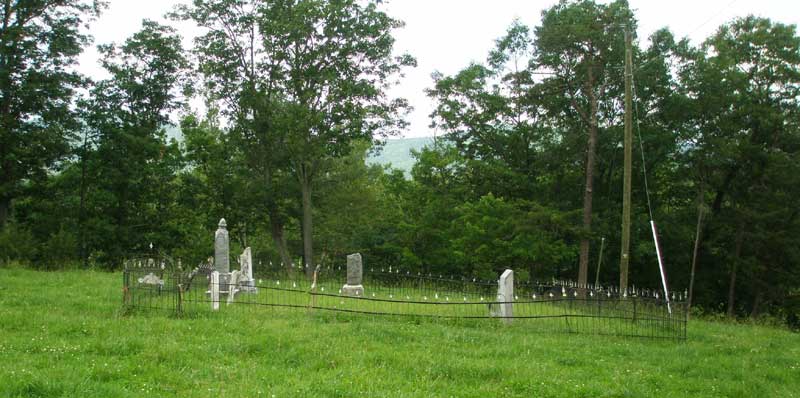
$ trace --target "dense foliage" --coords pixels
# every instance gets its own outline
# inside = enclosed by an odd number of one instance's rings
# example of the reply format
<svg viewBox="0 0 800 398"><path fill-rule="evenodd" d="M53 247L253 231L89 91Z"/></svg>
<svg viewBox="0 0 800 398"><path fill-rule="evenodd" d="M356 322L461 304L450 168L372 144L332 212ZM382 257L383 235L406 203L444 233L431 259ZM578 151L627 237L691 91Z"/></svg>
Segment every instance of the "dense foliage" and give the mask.
<svg viewBox="0 0 800 398"><path fill-rule="evenodd" d="M227 218L235 250L251 245L259 262L340 263L346 253L361 251L368 266L398 266L414 271L493 278L505 267L515 267L521 279L580 278L612 284L618 280L622 189L623 65L625 28L635 31L636 17L626 2L562 1L543 12L541 26L529 27L515 20L483 62L471 64L452 76L436 74L428 94L436 103L431 123L446 134L418 153L410 178L401 171L364 164L367 152L381 149L379 140L402 129L406 102L388 97L386 91L413 57L393 55L392 30L403 26L380 10L380 2L305 0L197 0L172 15L204 28L191 51L184 50L174 29L148 21L124 44L100 46L109 79L90 83L67 68L86 41L78 29L99 7L54 2L42 10L7 1L0 68L0 257L50 269L72 262L115 269L124 254L156 248L195 263L211 254L211 235L219 218ZM752 16L727 22L697 48L663 29L634 42L635 143L630 281L633 285L656 287L660 282L649 220L658 222L669 283L672 289L688 289L694 273L694 302L708 310L756 316L765 312L795 318L800 304L800 215L791 198L800 196L800 38L795 27ZM204 115L180 111L193 94L209 104ZM170 123L181 127L180 140L166 138ZM88 86L80 99L76 87ZM696 243L696 272L691 272Z"/></svg>

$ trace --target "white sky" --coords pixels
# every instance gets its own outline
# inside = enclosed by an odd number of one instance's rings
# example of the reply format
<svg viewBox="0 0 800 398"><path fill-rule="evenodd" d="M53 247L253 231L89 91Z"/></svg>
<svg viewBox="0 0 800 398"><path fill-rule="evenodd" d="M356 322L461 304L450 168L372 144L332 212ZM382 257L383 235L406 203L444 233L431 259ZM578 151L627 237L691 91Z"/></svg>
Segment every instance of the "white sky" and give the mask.
<svg viewBox="0 0 800 398"><path fill-rule="evenodd" d="M404 137L430 136L436 133L429 128L429 115L433 109L433 104L425 95L423 90L432 86L431 73L438 70L446 75L454 74L471 62L483 62L498 37L502 36L515 17L529 26L539 25L541 10L556 4L558 0L392 0L385 8L392 17L406 21L406 27L395 32L397 53L407 52L417 58L418 67L407 71L401 85L393 90L393 95L407 98L415 108L409 117L410 125ZM800 24L800 0L629 0L639 22L638 37L644 47L651 33L667 25L678 38L689 37L695 45L708 37L719 25L736 17L751 14L770 18L774 21L796 25ZM184 36L186 49L190 47L194 29L190 25L164 21L163 15L182 0L110 0L108 8L100 18L92 24L91 32L97 44L123 41L140 28L142 19L147 18L171 24ZM98 55L93 46L81 56L79 69L92 77L103 77L102 70L97 63Z"/></svg>

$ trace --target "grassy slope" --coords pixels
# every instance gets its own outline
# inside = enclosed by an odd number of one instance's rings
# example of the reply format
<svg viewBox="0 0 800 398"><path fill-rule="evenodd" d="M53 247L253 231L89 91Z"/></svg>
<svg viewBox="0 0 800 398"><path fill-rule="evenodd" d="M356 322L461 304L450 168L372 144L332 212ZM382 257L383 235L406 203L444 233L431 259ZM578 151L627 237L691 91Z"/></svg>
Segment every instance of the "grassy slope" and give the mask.
<svg viewBox="0 0 800 398"><path fill-rule="evenodd" d="M800 396L800 335L758 326L742 326L692 321L687 342L590 336L533 334L521 328L481 322L480 327L442 322L382 321L354 317L309 315L302 312L280 313L271 310L213 315L205 318L177 319L158 314L120 316L121 275L80 271L44 273L20 269L0 269L0 396L161 396L236 397L240 396L391 397L500 397L507 396L576 397L705 396L711 397Z"/></svg>

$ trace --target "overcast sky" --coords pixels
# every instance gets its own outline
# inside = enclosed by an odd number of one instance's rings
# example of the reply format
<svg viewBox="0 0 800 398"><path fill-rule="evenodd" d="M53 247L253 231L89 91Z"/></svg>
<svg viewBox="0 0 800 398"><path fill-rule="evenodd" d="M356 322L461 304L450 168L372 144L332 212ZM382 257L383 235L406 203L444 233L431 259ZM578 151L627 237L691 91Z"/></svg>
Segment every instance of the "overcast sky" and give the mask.
<svg viewBox="0 0 800 398"><path fill-rule="evenodd" d="M529 26L539 25L541 11L555 4L558 0L392 0L384 7L391 16L406 22L406 27L395 32L397 53L408 52L417 58L418 67L407 71L401 85L394 90L394 95L407 98L415 108L409 118L411 124L404 137L430 136L436 133L428 127L433 104L424 94L424 90L432 85L431 73L438 70L446 75L455 73L472 62L483 62L498 37L502 36L515 17ZM719 25L736 17L751 14L770 18L783 23L800 25L800 0L629 0L639 22L638 35L643 47L651 33L666 26L679 38L689 37L695 45L707 38ZM182 0L110 0L108 8L100 18L92 24L91 32L97 44L121 42L139 29L142 18L165 22L163 15ZM80 71L94 77L102 77L103 73L97 62L98 55L94 47L85 51L80 60ZM196 31L188 24L174 24L184 37L186 47L191 46L191 38Z"/></svg>

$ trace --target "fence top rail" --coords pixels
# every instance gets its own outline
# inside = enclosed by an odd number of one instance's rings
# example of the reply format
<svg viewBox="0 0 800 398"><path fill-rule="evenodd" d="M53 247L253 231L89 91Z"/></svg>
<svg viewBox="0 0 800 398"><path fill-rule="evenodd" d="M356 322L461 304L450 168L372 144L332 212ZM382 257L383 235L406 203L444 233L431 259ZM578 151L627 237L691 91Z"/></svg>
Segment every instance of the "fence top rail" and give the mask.
<svg viewBox="0 0 800 398"><path fill-rule="evenodd" d="M336 294L321 292L308 291L309 294L317 296L332 297L340 298L350 300L359 300L383 302L418 304L452 305L501 304L531 304L560 303L564 302L573 303L579 302L584 303L633 303L645 301L660 305L665 305L667 301L641 297L632 297L628 300L617 297L610 299L600 297L594 298L566 298L562 297L556 298L529 299L525 298L508 301L493 300L489 299L476 301L463 299L459 301L455 296L452 301L448 297L443 299L442 297L419 300L415 299L401 300L390 298L371 297L367 295L359 295L355 296L340 294ZM268 287L258 287L270 290L304 292L303 290Z"/></svg>
<svg viewBox="0 0 800 398"><path fill-rule="evenodd" d="M625 297L649 298L665 301L662 289L638 288L634 285L624 290L612 285L579 284L574 281L563 279L537 280L524 280L516 279L513 287L521 293L531 293L547 295L552 298L558 297L579 296L585 294L591 297L602 295L609 297ZM380 280L387 284L418 283L428 283L462 287L464 291L489 290L497 287L497 281L468 276L449 276L441 273L413 271L394 266L380 267L364 267L364 280ZM158 253L136 253L129 256L123 261L123 270L144 269L185 272L180 260L158 251ZM263 266L260 261L258 267L254 267L255 274L269 280L271 276L281 275L281 279L285 278L300 280L309 278L306 267L299 265L287 266L271 263ZM348 267L341 265L320 266L319 279L342 278L343 283ZM670 302L679 303L686 301L689 292L672 290L668 296ZM203 262L198 268L202 268Z"/></svg>

